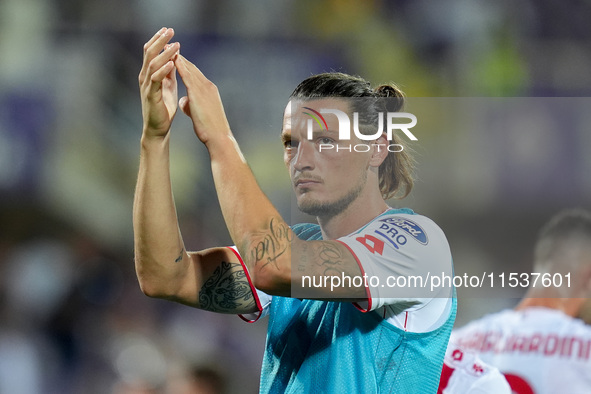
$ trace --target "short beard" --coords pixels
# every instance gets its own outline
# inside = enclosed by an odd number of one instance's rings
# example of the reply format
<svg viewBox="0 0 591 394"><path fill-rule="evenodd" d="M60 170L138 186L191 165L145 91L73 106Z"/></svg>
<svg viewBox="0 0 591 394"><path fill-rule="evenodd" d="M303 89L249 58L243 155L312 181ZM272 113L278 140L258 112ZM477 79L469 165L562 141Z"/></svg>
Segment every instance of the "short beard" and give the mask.
<svg viewBox="0 0 591 394"><path fill-rule="evenodd" d="M306 203L298 203L298 208L305 213L317 217L334 217L345 211L350 205L354 201L359 197L366 183L367 175L364 173L362 180L357 187L351 190L347 194L336 201L328 202L310 201Z"/></svg>

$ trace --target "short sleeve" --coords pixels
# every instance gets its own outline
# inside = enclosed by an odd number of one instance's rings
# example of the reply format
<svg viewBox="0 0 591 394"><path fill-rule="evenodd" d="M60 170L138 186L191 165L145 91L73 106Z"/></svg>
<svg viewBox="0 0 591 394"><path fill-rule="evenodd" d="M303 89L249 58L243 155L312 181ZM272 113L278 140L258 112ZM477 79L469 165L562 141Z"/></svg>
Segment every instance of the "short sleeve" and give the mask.
<svg viewBox="0 0 591 394"><path fill-rule="evenodd" d="M375 219L357 232L338 239L349 249L356 259L360 267L368 293L368 301L355 305L363 311L374 310L383 306L396 304L405 305L405 310L419 309L434 298L444 298L451 297L451 287L432 286L438 282L432 279L434 275L438 279L444 276L452 277L453 272L451 254L447 240L442 230L431 220L424 216L415 214L385 213Z"/></svg>
<svg viewBox="0 0 591 394"><path fill-rule="evenodd" d="M253 294L258 311L253 313L245 314L239 314L238 316L243 320L250 323L253 323L259 320L259 319L268 315L270 306L272 301L272 296L265 293L255 288L255 287L251 279L251 277L247 267L244 263L243 260L235 246L229 247L229 249L233 251L236 256L239 260L246 275L248 282Z"/></svg>
<svg viewBox="0 0 591 394"><path fill-rule="evenodd" d="M265 293L255 288L251 285L256 302L258 311L250 314L239 314L238 316L243 320L250 323L253 323L266 316L269 314L269 311L272 300L272 296Z"/></svg>

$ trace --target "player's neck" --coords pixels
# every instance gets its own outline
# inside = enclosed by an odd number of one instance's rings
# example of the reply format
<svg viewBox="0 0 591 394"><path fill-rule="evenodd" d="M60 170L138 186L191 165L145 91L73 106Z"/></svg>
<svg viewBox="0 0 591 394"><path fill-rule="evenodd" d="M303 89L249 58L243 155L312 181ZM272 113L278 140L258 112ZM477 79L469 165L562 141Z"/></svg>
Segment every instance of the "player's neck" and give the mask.
<svg viewBox="0 0 591 394"><path fill-rule="evenodd" d="M322 231L323 239L336 239L347 235L357 230L365 225L375 218L389 209L389 207L379 194L374 194L370 196L361 195L355 200L343 211L335 216L327 217L318 217L317 219Z"/></svg>
<svg viewBox="0 0 591 394"><path fill-rule="evenodd" d="M586 300L585 298L564 298L532 297L525 297L515 308L515 310L524 310L533 307L540 307L559 310L568 315L573 317L578 316L581 307Z"/></svg>

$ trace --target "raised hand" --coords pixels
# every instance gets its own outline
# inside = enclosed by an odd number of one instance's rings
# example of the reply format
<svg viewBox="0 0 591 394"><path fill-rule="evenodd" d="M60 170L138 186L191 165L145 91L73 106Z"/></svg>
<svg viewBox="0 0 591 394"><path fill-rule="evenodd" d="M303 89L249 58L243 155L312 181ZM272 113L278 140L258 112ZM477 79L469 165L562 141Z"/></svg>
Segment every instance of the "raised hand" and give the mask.
<svg viewBox="0 0 591 394"><path fill-rule="evenodd" d="M143 122L143 137L161 137L166 136L170 129L171 124L177 110L178 90L176 76L176 68L174 60L178 54L180 46L178 42L168 44L174 34L173 28L161 28L144 46L143 64L139 76L139 82L142 106Z"/></svg>
<svg viewBox="0 0 591 394"><path fill-rule="evenodd" d="M209 80L204 75L195 65L179 54L175 59L174 62L181 78L187 89L187 96L181 98L179 102L181 108L184 113L191 118L195 133L202 142L207 145L220 137L226 137L231 136L230 128L228 123L217 87Z"/></svg>

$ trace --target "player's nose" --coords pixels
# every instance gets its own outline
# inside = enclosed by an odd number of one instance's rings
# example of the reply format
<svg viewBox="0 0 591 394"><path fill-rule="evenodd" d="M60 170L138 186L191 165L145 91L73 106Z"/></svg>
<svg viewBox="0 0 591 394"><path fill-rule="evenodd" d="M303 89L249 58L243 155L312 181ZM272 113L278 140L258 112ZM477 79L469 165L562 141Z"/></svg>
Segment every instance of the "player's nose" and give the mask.
<svg viewBox="0 0 591 394"><path fill-rule="evenodd" d="M294 158L294 166L295 170L299 171L310 170L314 169L314 159L315 155L314 148L314 144L309 141L301 141L298 146L297 152Z"/></svg>

